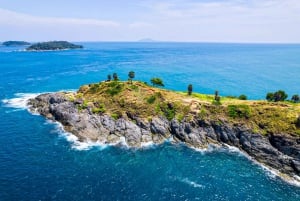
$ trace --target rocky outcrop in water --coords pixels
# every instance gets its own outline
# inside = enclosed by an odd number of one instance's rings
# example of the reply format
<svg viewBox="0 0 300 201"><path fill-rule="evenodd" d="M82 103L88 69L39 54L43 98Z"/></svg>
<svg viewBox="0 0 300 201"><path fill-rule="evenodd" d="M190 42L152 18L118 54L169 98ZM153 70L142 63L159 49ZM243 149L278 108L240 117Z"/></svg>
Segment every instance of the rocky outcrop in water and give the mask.
<svg viewBox="0 0 300 201"><path fill-rule="evenodd" d="M300 176L300 138L295 136L288 136L280 133L266 136L253 133L249 129L242 125L231 125L225 118L218 121L209 121L201 119L191 120L184 119L180 122L175 119L168 121L165 117L155 116L151 120L145 121L130 113L125 116L115 119L106 114L95 114L88 108L79 111L78 106L81 100L75 101L69 101L63 93L53 93L51 94L42 94L33 99L28 102L31 111L39 113L49 119L60 122L64 127L65 130L74 134L82 141L87 140L99 141L109 143L115 143L119 141L121 137L125 138L127 144L132 147L141 147L142 144L149 142L160 143L171 137L178 142L183 142L189 146L197 148L203 148L212 143L217 144L225 144L234 146L245 152L257 161L265 165L275 169L286 175L293 176Z"/></svg>

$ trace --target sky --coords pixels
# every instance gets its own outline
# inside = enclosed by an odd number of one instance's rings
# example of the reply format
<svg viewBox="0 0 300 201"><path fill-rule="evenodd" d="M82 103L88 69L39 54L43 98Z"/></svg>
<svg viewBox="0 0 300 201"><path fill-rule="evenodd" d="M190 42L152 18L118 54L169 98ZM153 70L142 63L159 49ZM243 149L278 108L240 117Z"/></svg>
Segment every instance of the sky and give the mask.
<svg viewBox="0 0 300 201"><path fill-rule="evenodd" d="M135 41L146 38L161 41L202 42L236 42L255 43L259 42L272 43L300 43L300 0L108 0L54 0L48 1L44 0L0 0L0 41L13 40L40 41L58 40L79 41Z"/></svg>

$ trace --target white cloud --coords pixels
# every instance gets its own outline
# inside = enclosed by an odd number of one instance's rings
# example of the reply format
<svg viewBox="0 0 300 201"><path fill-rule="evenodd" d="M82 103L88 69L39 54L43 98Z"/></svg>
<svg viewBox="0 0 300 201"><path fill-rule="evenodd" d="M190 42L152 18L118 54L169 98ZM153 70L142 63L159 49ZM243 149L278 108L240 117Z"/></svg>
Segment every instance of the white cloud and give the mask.
<svg viewBox="0 0 300 201"><path fill-rule="evenodd" d="M21 32L24 39L40 40L65 38L69 40L81 40L85 41L98 40L113 40L117 41L136 40L147 37L162 41L164 40L173 41L199 41L234 42L300 42L300 0L193 0L146 0L142 2L134 2L138 5L135 9L123 7L124 12L112 13L114 18L120 21L92 19L73 18L43 17L20 13L3 9L0 8L0 28L4 30L0 32L0 40L9 39L14 36L19 37ZM89 13L84 13L88 17Z"/></svg>
<svg viewBox="0 0 300 201"><path fill-rule="evenodd" d="M21 25L25 26L34 24L35 25L66 25L93 26L114 27L119 27L119 23L112 21L105 20L89 19L68 18L48 17L44 17L36 16L20 13L15 12L3 9L0 8L0 25Z"/></svg>

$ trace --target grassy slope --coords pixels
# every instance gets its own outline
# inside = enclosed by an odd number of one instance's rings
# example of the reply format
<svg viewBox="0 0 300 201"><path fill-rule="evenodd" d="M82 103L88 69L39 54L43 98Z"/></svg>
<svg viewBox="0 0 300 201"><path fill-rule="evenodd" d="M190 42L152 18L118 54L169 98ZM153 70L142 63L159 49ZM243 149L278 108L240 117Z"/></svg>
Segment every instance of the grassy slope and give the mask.
<svg viewBox="0 0 300 201"><path fill-rule="evenodd" d="M243 124L257 133L266 134L271 133L296 135L300 135L300 129L295 123L300 112L300 104L296 104L287 102L272 103L265 101L245 101L232 98L221 97L221 105L213 104L214 96L194 93L190 96L182 92L176 92L152 87L140 82L134 82L131 84L127 82L104 82L96 84L85 85L80 88L76 95L69 94L69 99L73 101L78 100L84 100L84 103L78 105L79 110L87 107L91 107L94 113L106 113L115 118L129 114L134 115L149 121L153 116L160 115L166 116L169 119L176 118L180 121L184 118L188 120L195 118L200 118L211 121L226 121L233 124Z"/></svg>

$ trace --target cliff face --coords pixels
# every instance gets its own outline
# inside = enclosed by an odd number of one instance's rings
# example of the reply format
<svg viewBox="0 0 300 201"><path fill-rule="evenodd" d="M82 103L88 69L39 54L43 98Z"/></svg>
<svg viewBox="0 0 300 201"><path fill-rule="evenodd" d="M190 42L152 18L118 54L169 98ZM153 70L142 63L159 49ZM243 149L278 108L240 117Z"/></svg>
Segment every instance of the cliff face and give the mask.
<svg viewBox="0 0 300 201"><path fill-rule="evenodd" d="M66 131L73 133L83 141L87 139L109 143L114 143L119 141L120 137L124 137L128 145L134 147L140 147L145 143L149 142L160 143L166 139L172 137L178 142L183 142L192 147L199 148L207 147L211 143L232 145L247 153L257 161L265 165L275 169L286 175L293 176L300 176L300 138L297 136L285 135L282 133L267 135L256 134L241 124L232 125L225 119L217 121L204 119L199 117L191 118L183 118L180 122L174 118L170 120L158 115L153 117L147 121L129 112L124 116L117 118L113 118L106 114L94 114L89 107L80 111L78 108L78 102L69 100L64 93L53 93L51 94L44 94L32 99L28 102L31 111L39 113L49 119L62 123Z"/></svg>

